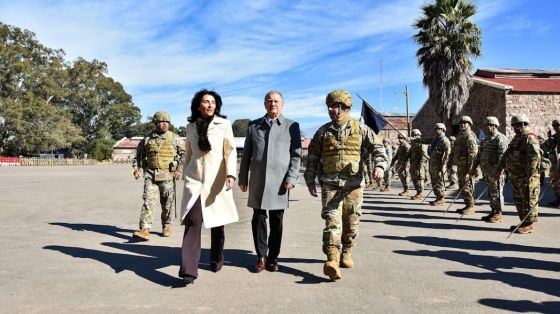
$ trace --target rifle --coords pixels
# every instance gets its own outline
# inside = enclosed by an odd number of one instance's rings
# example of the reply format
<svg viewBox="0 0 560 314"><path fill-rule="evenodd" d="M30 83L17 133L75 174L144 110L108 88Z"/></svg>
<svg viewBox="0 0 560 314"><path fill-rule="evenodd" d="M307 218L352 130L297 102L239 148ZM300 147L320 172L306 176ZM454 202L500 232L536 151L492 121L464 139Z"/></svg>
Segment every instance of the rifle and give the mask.
<svg viewBox="0 0 560 314"><path fill-rule="evenodd" d="M463 189L464 191L465 185L463 185L463 186L458 192L454 199L446 209L444 212L445 215L449 209L456 201L459 196L460 194L461 196Z"/></svg>
<svg viewBox="0 0 560 314"><path fill-rule="evenodd" d="M534 206L525 216L521 221L510 233L507 237L506 239L509 239L513 233L519 229L520 227L530 215L532 212L534 208ZM548 189L553 187L559 183L560 181L556 181L556 183L552 185L549 182L543 191L537 202L537 206L539 204Z"/></svg>
<svg viewBox="0 0 560 314"><path fill-rule="evenodd" d="M443 173L441 178L434 184L433 183L432 188L428 193L421 203L422 204L424 204L425 201L433 191L433 189L436 185L440 183L441 180L445 180L445 175L447 172L447 168Z"/></svg>

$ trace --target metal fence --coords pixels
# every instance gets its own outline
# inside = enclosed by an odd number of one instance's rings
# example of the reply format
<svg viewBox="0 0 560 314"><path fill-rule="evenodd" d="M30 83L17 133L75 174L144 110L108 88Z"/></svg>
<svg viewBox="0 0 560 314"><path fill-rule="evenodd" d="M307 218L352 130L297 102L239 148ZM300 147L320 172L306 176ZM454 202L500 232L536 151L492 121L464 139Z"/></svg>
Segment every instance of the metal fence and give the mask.
<svg viewBox="0 0 560 314"><path fill-rule="evenodd" d="M68 166L77 165L93 165L97 164L97 160L91 159L75 159L69 158L65 159L43 158L21 158L21 166L63 166L70 165Z"/></svg>

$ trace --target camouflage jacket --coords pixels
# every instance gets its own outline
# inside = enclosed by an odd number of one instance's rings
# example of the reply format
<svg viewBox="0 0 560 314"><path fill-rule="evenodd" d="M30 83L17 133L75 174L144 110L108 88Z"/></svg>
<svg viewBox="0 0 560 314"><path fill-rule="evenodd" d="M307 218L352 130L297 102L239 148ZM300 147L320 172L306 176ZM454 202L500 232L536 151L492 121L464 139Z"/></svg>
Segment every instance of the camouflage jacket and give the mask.
<svg viewBox="0 0 560 314"><path fill-rule="evenodd" d="M343 146L351 131L351 121L340 127L332 122L327 123L319 128L312 139L308 148L308 155L306 169L304 173L304 177L305 181L308 186L313 185L317 176L320 183L340 187L356 187L364 185L364 169L368 169L363 165L367 163L367 159L371 159L375 167L378 167L384 170L387 168L387 158L384 147L381 142L381 139L374 133L372 129L361 123L359 124L358 131L361 136L361 146L363 151L367 152L360 161L360 169L355 174L351 175L343 172L327 175L323 173L323 161L325 157L323 153L324 141L324 137L328 132L334 134L339 140L339 145ZM341 159L338 162L346 166L347 161Z"/></svg>
<svg viewBox="0 0 560 314"><path fill-rule="evenodd" d="M450 141L444 134L443 136L434 138L431 142L429 149L429 158L430 156L429 162L430 168L439 168L443 169L447 164L450 152Z"/></svg>
<svg viewBox="0 0 560 314"><path fill-rule="evenodd" d="M184 145L180 140L178 135L170 131L162 134L160 134L154 131L148 136L143 139L138 145L136 151L136 155L134 159L132 164L133 168L139 167L143 169L146 175L154 175L154 169L148 169L147 164L146 146L149 140L154 140L158 142L163 141L166 134L170 134L173 136L173 140L172 140L175 153L175 157L173 158L172 167L170 164L168 171L169 172L182 169L183 160L185 152ZM171 174L166 174L167 179L171 181L172 177Z"/></svg>
<svg viewBox="0 0 560 314"><path fill-rule="evenodd" d="M473 131L469 130L462 130L457 136L454 146L453 155L453 164L459 167L464 167L468 169L471 167L478 152L478 143L477 138Z"/></svg>
<svg viewBox="0 0 560 314"><path fill-rule="evenodd" d="M409 151L407 156L407 160L409 160L411 166L418 165L422 163L426 163L429 159L428 152L428 145L424 144L423 145L423 140L420 138L413 138L411 141L411 147Z"/></svg>
<svg viewBox="0 0 560 314"><path fill-rule="evenodd" d="M498 172L505 168L511 180L522 180L530 177L539 175L541 156L540 149L537 137L526 127L521 134L516 134L510 143L506 151L502 157L498 168Z"/></svg>
<svg viewBox="0 0 560 314"><path fill-rule="evenodd" d="M397 170L399 171L404 168L408 168L408 157L411 146L408 142L404 142L406 143L399 145L396 152L392 158L391 162L391 166L392 168L393 164L397 163Z"/></svg>
<svg viewBox="0 0 560 314"><path fill-rule="evenodd" d="M548 158L549 158L551 162L553 167L557 166L559 164L560 154L560 133L556 133L546 140L545 145L547 152Z"/></svg>
<svg viewBox="0 0 560 314"><path fill-rule="evenodd" d="M480 146L480 148L473 165L475 167L480 165L482 172L487 175L494 175L501 159L507 148L508 144L507 137L503 134L497 131L496 134L489 134L483 141Z"/></svg>

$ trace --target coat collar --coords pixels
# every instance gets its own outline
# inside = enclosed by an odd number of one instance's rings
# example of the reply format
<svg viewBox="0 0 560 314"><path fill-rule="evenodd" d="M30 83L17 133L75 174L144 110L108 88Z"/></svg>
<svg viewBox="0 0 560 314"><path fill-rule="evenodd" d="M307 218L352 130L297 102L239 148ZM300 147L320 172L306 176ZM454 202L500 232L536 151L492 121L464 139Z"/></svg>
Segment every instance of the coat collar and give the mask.
<svg viewBox="0 0 560 314"><path fill-rule="evenodd" d="M285 117L284 119L283 115L279 115L276 119L276 122L278 125L282 125L285 121ZM260 124L266 124L268 125L267 119L267 115L265 114L261 119Z"/></svg>

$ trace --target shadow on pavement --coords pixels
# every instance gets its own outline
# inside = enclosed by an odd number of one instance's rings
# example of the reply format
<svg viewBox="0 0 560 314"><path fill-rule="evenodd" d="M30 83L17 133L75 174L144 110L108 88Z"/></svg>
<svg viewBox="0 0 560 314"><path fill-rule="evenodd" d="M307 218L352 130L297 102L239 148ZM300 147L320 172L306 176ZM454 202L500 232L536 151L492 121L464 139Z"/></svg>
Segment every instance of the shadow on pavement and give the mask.
<svg viewBox="0 0 560 314"><path fill-rule="evenodd" d="M131 271L143 278L159 285L175 288L183 286L182 279L172 276L157 270L171 266L179 266L180 258L180 247L174 247L156 246L141 244L146 242L131 241L130 235L133 230L122 229L114 226L104 225L61 223L55 222L50 224L69 228L75 231L89 231L121 238L130 241L125 243L107 242L100 243L104 246L129 252L134 254L115 253L86 248L55 245L44 246L44 249L56 251L78 258L87 258L99 261L109 266L117 273L126 270ZM323 261L315 259L291 258L279 258L279 272L302 278L295 283L308 284L329 282L331 280L285 265L291 263L323 263ZM256 257L253 253L247 250L231 249L224 249L224 266L230 266L243 268L249 271L253 270ZM210 271L210 250L202 248L201 253L201 261L199 265L200 269ZM123 231L129 235L121 234Z"/></svg>
<svg viewBox="0 0 560 314"><path fill-rule="evenodd" d="M436 219L451 220L456 221L458 217L453 217L450 215L444 215L438 216L422 214L414 214L398 213L376 212L378 211L374 212L362 213L362 215L375 215L385 217L399 218L412 219ZM469 218L465 218L464 216L461 220L481 221L479 220L481 219Z"/></svg>
<svg viewBox="0 0 560 314"><path fill-rule="evenodd" d="M528 300L516 300L486 299L478 300L480 304L495 308L501 309L514 312L524 312L522 313L531 312L551 314L558 313L558 309L560 309L560 302L545 302L539 303Z"/></svg>
<svg viewBox="0 0 560 314"><path fill-rule="evenodd" d="M493 228L476 226L472 226L459 223L448 224L442 223L432 223L417 221L386 220L388 221L382 221L382 223L389 225L410 227L417 228L441 229L444 230L461 230L484 231L509 232L509 226L506 228ZM378 222L380 221L368 220L361 220L361 222Z"/></svg>
<svg viewBox="0 0 560 314"><path fill-rule="evenodd" d="M472 254L467 252L454 250L440 250L436 251L424 250L413 251L401 250L396 250L395 253L404 255L437 258L456 262L486 270L486 272L446 271L447 275L461 278L498 281L514 287L526 289L560 297L560 279L544 278L518 272L520 269L535 269L553 272L560 272L560 263L523 257L493 256ZM505 252L506 251L533 253L560 254L560 250L555 248L537 247L487 241L458 240L435 237L415 236L406 237L390 236L375 236L376 238L392 240L403 240L426 245L458 249ZM558 313L560 302L549 302L537 303L530 301L517 301L494 299L480 299L480 303L489 307L518 312L525 312L532 311L544 313Z"/></svg>

